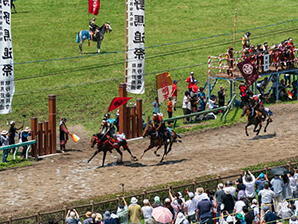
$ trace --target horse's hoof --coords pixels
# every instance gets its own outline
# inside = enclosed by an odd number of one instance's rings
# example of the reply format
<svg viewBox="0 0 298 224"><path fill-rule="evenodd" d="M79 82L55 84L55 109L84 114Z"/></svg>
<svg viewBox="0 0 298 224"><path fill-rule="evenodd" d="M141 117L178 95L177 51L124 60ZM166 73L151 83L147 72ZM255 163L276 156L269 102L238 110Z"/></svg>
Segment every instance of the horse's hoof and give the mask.
<svg viewBox="0 0 298 224"><path fill-rule="evenodd" d="M155 151L155 154L158 158L160 155L161 154L157 154Z"/></svg>
<svg viewBox="0 0 298 224"><path fill-rule="evenodd" d="M130 160L134 161L138 161L137 157L134 156L130 158L132 159Z"/></svg>

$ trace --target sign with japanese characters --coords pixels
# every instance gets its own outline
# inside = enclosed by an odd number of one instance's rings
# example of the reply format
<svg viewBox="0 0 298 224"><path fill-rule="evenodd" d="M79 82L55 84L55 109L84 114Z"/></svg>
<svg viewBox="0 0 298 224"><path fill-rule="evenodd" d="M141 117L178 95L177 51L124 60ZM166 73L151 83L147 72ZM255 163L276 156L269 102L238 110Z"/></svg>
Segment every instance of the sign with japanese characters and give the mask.
<svg viewBox="0 0 298 224"><path fill-rule="evenodd" d="M169 98L167 97L171 97L172 89L172 80L169 72L165 72L165 73L160 74L156 76L156 82L158 97L158 102L161 103L166 100Z"/></svg>
<svg viewBox="0 0 298 224"><path fill-rule="evenodd" d="M127 62L126 60L127 66L126 70L127 90L128 92L136 94L143 94L145 91L145 81L144 77L145 73L145 0L127 0L127 53L126 51L127 57Z"/></svg>
<svg viewBox="0 0 298 224"><path fill-rule="evenodd" d="M14 82L14 73L13 58L13 54L11 34L11 5L10 7L11 1L9 0L0 0L0 58L1 56L0 63L0 114L6 114L11 112L11 104L15 89Z"/></svg>

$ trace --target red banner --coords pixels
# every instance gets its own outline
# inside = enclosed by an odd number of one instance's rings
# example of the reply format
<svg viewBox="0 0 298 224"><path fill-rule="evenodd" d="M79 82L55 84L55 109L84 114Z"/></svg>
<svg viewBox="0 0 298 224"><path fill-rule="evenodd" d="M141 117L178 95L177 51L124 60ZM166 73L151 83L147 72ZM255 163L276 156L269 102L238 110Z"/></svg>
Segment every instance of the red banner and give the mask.
<svg viewBox="0 0 298 224"><path fill-rule="evenodd" d="M115 97L112 101L109 108L108 112L112 111L124 104L128 102L128 100L129 100L133 97Z"/></svg>
<svg viewBox="0 0 298 224"><path fill-rule="evenodd" d="M239 69L244 78L248 84L248 85L252 85L259 77L259 74L255 66L254 66L247 60L246 60L237 64L237 66Z"/></svg>
<svg viewBox="0 0 298 224"><path fill-rule="evenodd" d="M95 15L99 15L98 14L100 7L100 1L98 0L89 0L89 13L91 13Z"/></svg>

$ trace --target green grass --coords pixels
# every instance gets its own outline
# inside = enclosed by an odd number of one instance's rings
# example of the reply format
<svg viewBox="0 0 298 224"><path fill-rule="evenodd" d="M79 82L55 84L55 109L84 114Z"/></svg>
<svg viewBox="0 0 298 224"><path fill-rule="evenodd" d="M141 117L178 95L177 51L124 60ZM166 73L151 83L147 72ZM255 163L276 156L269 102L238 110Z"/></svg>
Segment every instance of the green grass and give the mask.
<svg viewBox="0 0 298 224"><path fill-rule="evenodd" d="M0 171L3 170L11 168L15 168L27 166L33 165L33 161L32 161L29 159L22 159L20 158L21 152L17 152L16 159L17 160L13 160L13 154L11 153L9 153L7 160L9 162L5 163L0 162ZM2 162L2 159L3 151L0 151L0 158Z"/></svg>
<svg viewBox="0 0 298 224"><path fill-rule="evenodd" d="M103 115L107 110L112 98L118 95L118 84L124 80L124 48L124 0L101 1L101 9L96 21L100 26L106 21L110 22L113 29L112 33L106 34L102 46L102 55L92 55L96 50L96 46L88 47L86 42L83 48L85 53L82 57L78 57L78 46L75 42L75 35L79 30L88 29L88 22L93 16L87 12L87 2L82 0L64 1L52 0L46 1L32 0L16 1L17 13L12 15L12 33L15 67L16 93L13 100L12 113L0 117L1 129L8 129L7 120L22 120L21 114L38 117L40 121L47 120L47 95L52 94L57 94L57 117L67 117L69 125L81 124L91 133L97 130ZM234 11L237 7L237 31L243 31L236 34L236 49L240 49L240 38L247 29L297 19L296 7L297 3L293 0L272 1L269 5L267 0L238 1L232 0L217 0L208 2L185 0L174 0L161 2L156 0L146 1L146 77L146 92L142 95L128 95L133 97L132 104L138 97L143 99L145 113L150 116L152 112L152 101L156 95L155 82L155 75L165 71L170 71L172 78L179 80L178 87L178 106L182 103L183 93L187 88L186 79L190 71L194 71L200 86L204 85L207 80L207 65L195 66L202 63L206 63L208 55L217 55L225 52L227 47L232 45L232 35L224 35L212 38L200 39L201 38L233 32L234 16ZM277 43L291 36L296 40L297 34L296 30L297 22L291 22L278 25L252 30L252 43ZM166 107L165 102L162 106L162 112L166 115ZM222 85L227 86L227 81L221 81L216 86ZM66 57L74 57L66 60L51 60ZM174 115L182 115L182 110L178 110ZM45 62L25 63L40 60L45 60ZM151 47L169 43L177 44ZM31 125L28 118L25 125ZM281 29L283 33L275 33Z"/></svg>

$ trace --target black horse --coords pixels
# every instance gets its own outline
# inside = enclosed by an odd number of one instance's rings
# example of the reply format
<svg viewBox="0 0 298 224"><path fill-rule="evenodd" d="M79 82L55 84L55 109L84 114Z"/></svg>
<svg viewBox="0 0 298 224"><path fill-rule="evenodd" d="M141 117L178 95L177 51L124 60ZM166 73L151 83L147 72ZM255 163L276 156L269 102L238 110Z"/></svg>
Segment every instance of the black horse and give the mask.
<svg viewBox="0 0 298 224"><path fill-rule="evenodd" d="M85 30L81 30L81 31L77 33L76 42L76 43L80 43L79 48L79 53L81 54L83 53L82 46L85 40L91 40L97 42L97 53L101 53L100 52L101 43L104 38L105 31L106 32L110 32L113 30L108 22L99 27L97 27L93 35L92 35L91 31Z"/></svg>

